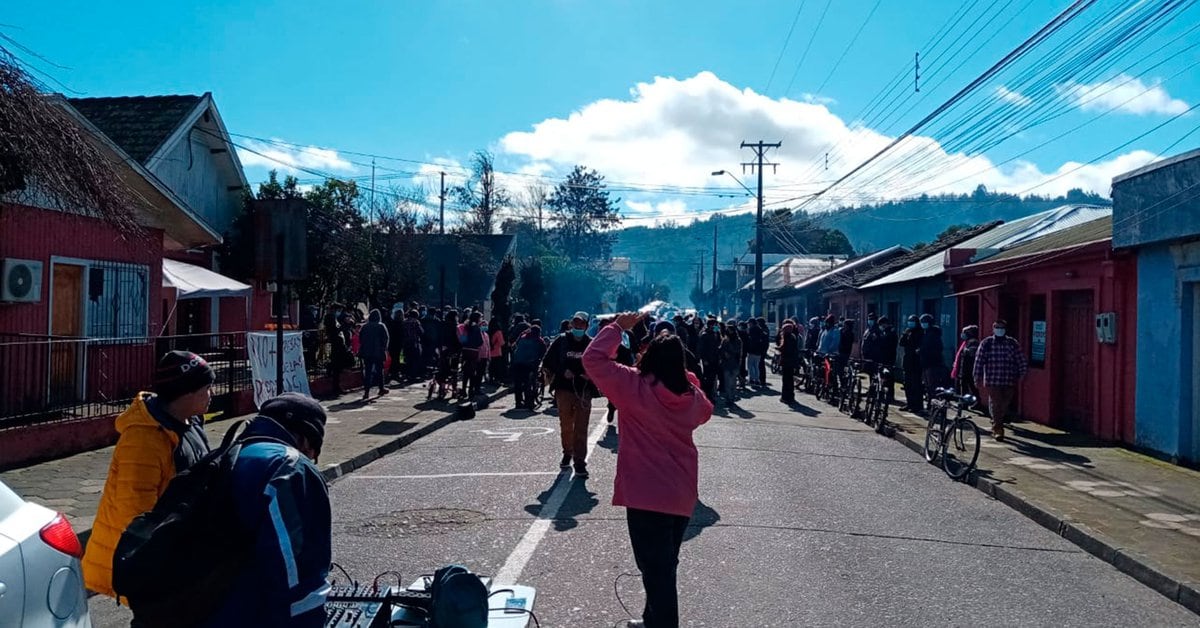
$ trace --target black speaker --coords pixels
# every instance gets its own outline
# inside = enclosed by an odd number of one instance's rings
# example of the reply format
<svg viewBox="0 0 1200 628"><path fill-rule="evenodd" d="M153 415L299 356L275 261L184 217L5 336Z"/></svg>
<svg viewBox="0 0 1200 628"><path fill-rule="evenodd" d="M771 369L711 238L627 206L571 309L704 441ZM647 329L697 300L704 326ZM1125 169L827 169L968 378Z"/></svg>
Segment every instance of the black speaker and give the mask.
<svg viewBox="0 0 1200 628"><path fill-rule="evenodd" d="M266 282L279 280L276 269L277 245L282 235L283 255L282 281L299 281L307 278L307 253L306 238L307 208L304 199L266 199L253 201L255 233L255 276L260 281Z"/></svg>

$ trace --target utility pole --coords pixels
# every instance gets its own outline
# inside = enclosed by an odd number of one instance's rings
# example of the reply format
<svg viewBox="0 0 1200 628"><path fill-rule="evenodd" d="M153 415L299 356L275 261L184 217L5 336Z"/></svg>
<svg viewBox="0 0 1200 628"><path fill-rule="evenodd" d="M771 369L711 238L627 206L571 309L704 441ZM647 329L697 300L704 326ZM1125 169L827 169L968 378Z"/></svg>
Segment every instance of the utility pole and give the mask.
<svg viewBox="0 0 1200 628"><path fill-rule="evenodd" d="M750 148L755 152L756 162L743 162L743 172L747 166L753 170L757 168L758 183L756 233L754 301L752 311L752 316L765 316L763 288L763 166L771 166L774 174L777 170L778 163L764 162L765 152L771 148L777 148L781 147L781 142L767 143L760 140L756 143L741 142L741 148Z"/></svg>
<svg viewBox="0 0 1200 628"><path fill-rule="evenodd" d="M444 171L440 173L441 177L439 212L439 234L445 234L444 225L444 208L446 195L445 186L445 173Z"/></svg>
<svg viewBox="0 0 1200 628"><path fill-rule="evenodd" d="M375 168L376 170L375 158L372 158L371 183L371 194L370 198L371 210L372 214L376 213L375 202Z"/></svg>
<svg viewBox="0 0 1200 628"><path fill-rule="evenodd" d="M713 239L712 262L712 288L714 299L716 295L717 285L717 240L718 232L716 223L713 224Z"/></svg>
<svg viewBox="0 0 1200 628"><path fill-rule="evenodd" d="M704 251L700 251L699 273L698 282L698 286L702 292L703 291L704 281L704 276L705 258L706 256Z"/></svg>

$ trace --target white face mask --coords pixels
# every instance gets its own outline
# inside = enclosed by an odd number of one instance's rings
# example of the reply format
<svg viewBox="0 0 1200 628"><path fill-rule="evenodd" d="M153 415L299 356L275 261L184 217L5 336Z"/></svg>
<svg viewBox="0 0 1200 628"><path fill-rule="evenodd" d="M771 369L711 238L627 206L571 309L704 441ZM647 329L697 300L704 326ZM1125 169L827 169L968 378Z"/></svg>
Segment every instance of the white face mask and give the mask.
<svg viewBox="0 0 1200 628"><path fill-rule="evenodd" d="M995 336L1000 337L1004 337L1006 333L1006 329L1004 328L994 328L993 332Z"/></svg>

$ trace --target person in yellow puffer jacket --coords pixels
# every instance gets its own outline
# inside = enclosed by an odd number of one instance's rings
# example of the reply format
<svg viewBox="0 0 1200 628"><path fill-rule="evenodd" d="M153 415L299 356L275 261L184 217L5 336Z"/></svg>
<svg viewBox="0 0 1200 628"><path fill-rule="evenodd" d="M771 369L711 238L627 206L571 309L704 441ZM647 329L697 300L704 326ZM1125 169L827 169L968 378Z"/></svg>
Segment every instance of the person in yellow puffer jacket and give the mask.
<svg viewBox="0 0 1200 628"><path fill-rule="evenodd" d="M202 458L210 449L203 427L203 416L211 400L210 388L215 379L213 370L201 356L185 351L172 351L162 357L155 372L152 392L139 393L128 409L117 418L115 425L119 435L83 560L84 581L89 590L116 598L112 585L113 556L119 539L134 517L152 509L172 478Z"/></svg>

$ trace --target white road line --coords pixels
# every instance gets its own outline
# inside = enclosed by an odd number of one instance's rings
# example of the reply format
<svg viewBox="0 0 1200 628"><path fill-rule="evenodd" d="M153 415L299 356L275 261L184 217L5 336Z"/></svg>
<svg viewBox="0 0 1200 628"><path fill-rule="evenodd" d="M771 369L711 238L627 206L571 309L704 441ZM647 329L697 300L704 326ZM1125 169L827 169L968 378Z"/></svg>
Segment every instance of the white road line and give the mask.
<svg viewBox="0 0 1200 628"><path fill-rule="evenodd" d="M494 581L499 585L508 585L515 584L557 515L570 489L572 482L567 471L563 471L561 476L548 499L539 512L538 516L494 577ZM608 425L600 416L603 412L592 417L595 427L588 440L588 458L592 452ZM598 409L602 411L607 409L603 406Z"/></svg>
<svg viewBox="0 0 1200 628"><path fill-rule="evenodd" d="M466 473L458 473L423 475L348 475L347 478L362 479L396 480L399 479L433 479L467 477L486 477L495 476L499 477L508 476L542 476L547 475L551 476L560 474L559 472L549 471L538 471L534 472L488 472Z"/></svg>

